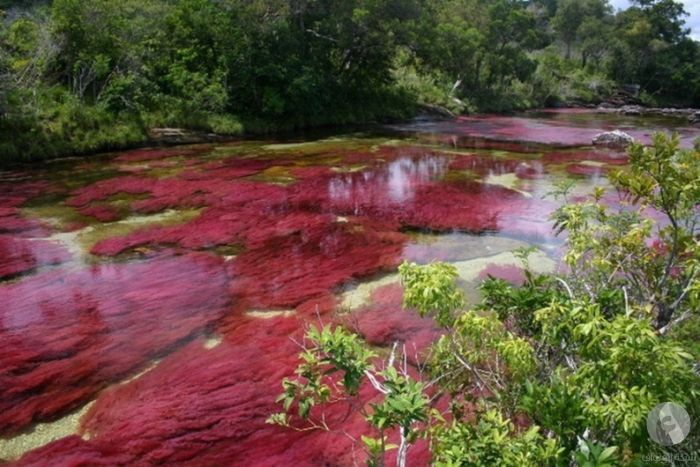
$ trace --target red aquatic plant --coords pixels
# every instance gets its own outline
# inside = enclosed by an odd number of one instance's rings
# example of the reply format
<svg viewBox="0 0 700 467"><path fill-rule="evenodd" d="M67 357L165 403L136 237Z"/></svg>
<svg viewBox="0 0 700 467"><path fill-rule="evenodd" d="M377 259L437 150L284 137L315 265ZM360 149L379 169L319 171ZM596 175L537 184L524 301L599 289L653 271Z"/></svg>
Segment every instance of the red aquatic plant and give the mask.
<svg viewBox="0 0 700 467"><path fill-rule="evenodd" d="M70 257L69 253L59 245L46 240L30 239L0 235L0 279L18 275L29 272L41 266L57 264L67 261Z"/></svg>
<svg viewBox="0 0 700 467"><path fill-rule="evenodd" d="M482 281L490 277L501 279L516 285L521 285L525 280L525 275L522 268L514 265L507 265L489 264L479 273L479 280Z"/></svg>
<svg viewBox="0 0 700 467"><path fill-rule="evenodd" d="M194 156L211 150L212 146L204 144L194 146L166 148L144 148L122 153L118 157L114 158L114 162L138 162L155 161L174 157L185 156Z"/></svg>
<svg viewBox="0 0 700 467"><path fill-rule="evenodd" d="M74 191L71 196L66 202L67 206L78 207L83 206L95 201L102 201L114 195L121 193L135 195L146 194L152 191L158 180L153 178L139 176L127 175L123 176L102 180Z"/></svg>
<svg viewBox="0 0 700 467"><path fill-rule="evenodd" d="M404 349L409 360L413 364L419 363L430 346L442 332L432 318L421 318L416 312L403 309L403 288L398 284L390 284L379 288L373 292L368 305L346 317L339 319L345 326L354 330L370 344L378 346L389 347L396 343Z"/></svg>
<svg viewBox="0 0 700 467"><path fill-rule="evenodd" d="M401 233L375 231L370 224L341 223L332 221L272 238L235 258L228 267L232 280L230 288L232 294L245 300L255 307L269 308L280 307L294 307L314 297L322 296L335 287L351 279L363 277L394 268L398 263L405 238Z"/></svg>
<svg viewBox="0 0 700 467"><path fill-rule="evenodd" d="M225 288L226 278L219 258L193 254L174 258L154 259L146 263L103 265L73 271L54 270L0 287L0 340L3 344L0 351L0 434L16 433L33 422L48 420L61 415L92 398L102 388L134 373L222 316L229 301Z"/></svg>
<svg viewBox="0 0 700 467"><path fill-rule="evenodd" d="M234 465L243 463L258 466L332 464L345 465L364 461L364 454L352 439L368 432L366 422L347 403L341 402L324 407L325 420L331 431L311 431L297 432L266 424L265 419L280 408L275 400L280 391L280 379L291 375L298 362L299 347L289 337L299 338L301 325L296 318L274 318L266 320L241 318L237 327L228 331L220 344L212 349L205 348L202 341L195 341L166 358L155 368L136 380L104 391L84 419L83 428L90 433L90 440L84 440L76 436L62 439L30 453L19 461L18 465L44 465L69 462L88 464L172 463L206 465ZM409 454L410 462L425 463L428 459L426 445L414 447ZM357 399L366 403L375 392L365 385Z"/></svg>
<svg viewBox="0 0 700 467"><path fill-rule="evenodd" d="M579 175L589 177L599 177L607 172L607 169L603 167L590 165L580 164L569 164L566 168L567 172L574 175Z"/></svg>
<svg viewBox="0 0 700 467"><path fill-rule="evenodd" d="M85 206L78 209L79 213L85 216L92 217L102 222L111 222L119 220L123 217L121 212L113 206L104 204L94 204L96 205Z"/></svg>

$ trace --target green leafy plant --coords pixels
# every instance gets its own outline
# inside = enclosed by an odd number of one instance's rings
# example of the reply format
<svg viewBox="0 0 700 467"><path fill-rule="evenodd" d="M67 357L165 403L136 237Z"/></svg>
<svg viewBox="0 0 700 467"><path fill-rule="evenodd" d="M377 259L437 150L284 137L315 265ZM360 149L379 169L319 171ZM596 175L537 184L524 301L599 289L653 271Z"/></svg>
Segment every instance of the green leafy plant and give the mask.
<svg viewBox="0 0 700 467"><path fill-rule="evenodd" d="M697 207L700 203L700 152L696 150L680 150L678 136L668 137L662 134L656 134L649 149L635 143L630 149L630 168L611 173L611 181L619 191L624 203L621 209L614 211L603 202L605 191L597 188L589 201L565 205L556 212L555 217L557 232L566 232L568 249L563 261L572 269L568 279L577 295L584 295L601 304L608 315L618 310L652 316L655 327L665 331L670 326L689 319L698 309L700 243L695 236L698 219ZM644 213L650 210L657 212L663 217L659 222Z"/></svg>

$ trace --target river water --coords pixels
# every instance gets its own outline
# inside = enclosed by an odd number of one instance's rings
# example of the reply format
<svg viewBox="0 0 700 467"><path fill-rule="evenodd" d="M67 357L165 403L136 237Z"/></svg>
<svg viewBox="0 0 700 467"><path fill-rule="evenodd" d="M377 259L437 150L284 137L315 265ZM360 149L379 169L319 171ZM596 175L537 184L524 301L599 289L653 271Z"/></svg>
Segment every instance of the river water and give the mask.
<svg viewBox="0 0 700 467"><path fill-rule="evenodd" d="M299 336L310 323L341 323L357 331L380 352L397 342L406 346L416 363L439 332L434 323L402 309L396 267L404 260L425 263L436 260L453 262L460 273L460 284L472 301L478 299L477 284L489 274L516 282L523 276L514 249L535 246L529 267L540 272L555 270L562 240L552 235L549 216L558 204L549 194L560 181L575 180L575 198L606 182L606 173L627 163L624 152L590 147L591 138L600 131L620 128L647 144L654 130L678 130L682 146L689 147L700 132L677 119L627 117L569 110L534 113L514 117L486 116L388 126L365 132L150 149L63 160L0 174L0 459L30 465L172 463L202 465L350 465L363 459L355 442L365 427L359 416L338 403L326 411L332 432L296 432L264 424L281 389L280 381L296 368ZM417 446L410 455L416 466L428 461L426 446Z"/></svg>

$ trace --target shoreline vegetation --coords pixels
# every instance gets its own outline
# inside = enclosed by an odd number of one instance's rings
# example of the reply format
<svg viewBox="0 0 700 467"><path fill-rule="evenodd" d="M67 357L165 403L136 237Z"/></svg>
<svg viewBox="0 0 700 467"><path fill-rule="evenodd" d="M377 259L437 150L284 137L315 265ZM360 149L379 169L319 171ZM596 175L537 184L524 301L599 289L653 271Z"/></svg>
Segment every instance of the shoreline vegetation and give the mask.
<svg viewBox="0 0 700 467"><path fill-rule="evenodd" d="M684 108L700 108L700 43L690 38L682 3L671 0L636 0L628 10L615 11L608 0L358 0L347 1L205 0L90 1L66 0L0 1L0 165L129 148L151 143L153 129L182 129L195 133L233 136L405 120L428 108L437 115L511 112L563 106L589 107L597 105Z"/></svg>
<svg viewBox="0 0 700 467"><path fill-rule="evenodd" d="M153 147L174 147L196 144L223 143L261 136L274 137L296 135L303 131L346 130L350 128L363 128L372 127L382 123L398 123L414 121L419 119L434 120L447 120L460 117L445 108L431 104L416 105L417 112L389 120L330 124L299 128L254 122L248 131L245 124L240 123L240 130L236 132L218 133L212 130L208 131L192 127L139 128L141 136L125 140L102 141L97 145L81 149L67 147L66 151L29 159L21 157L8 160L0 156L0 169L30 165L38 160L58 160L76 157L83 157L120 151ZM692 108L670 108L627 106L582 106L566 105L562 107L538 108L528 109L516 115L521 115L527 112L536 112L561 109L567 110L588 109L591 113L627 115L636 117L659 116L679 119L694 124L700 123L700 110Z"/></svg>

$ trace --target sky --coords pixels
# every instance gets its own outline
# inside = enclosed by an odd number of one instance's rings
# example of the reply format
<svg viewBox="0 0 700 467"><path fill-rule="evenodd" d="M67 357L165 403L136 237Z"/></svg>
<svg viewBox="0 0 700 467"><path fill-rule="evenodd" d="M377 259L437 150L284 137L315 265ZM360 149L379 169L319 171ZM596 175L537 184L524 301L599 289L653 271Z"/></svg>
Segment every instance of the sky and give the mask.
<svg viewBox="0 0 700 467"><path fill-rule="evenodd" d="M691 15L686 18L686 27L691 28L691 36L696 40L700 40L700 0L682 0L681 3L683 3L686 11ZM611 4L616 8L621 9L627 8L632 3L628 0L611 0Z"/></svg>

